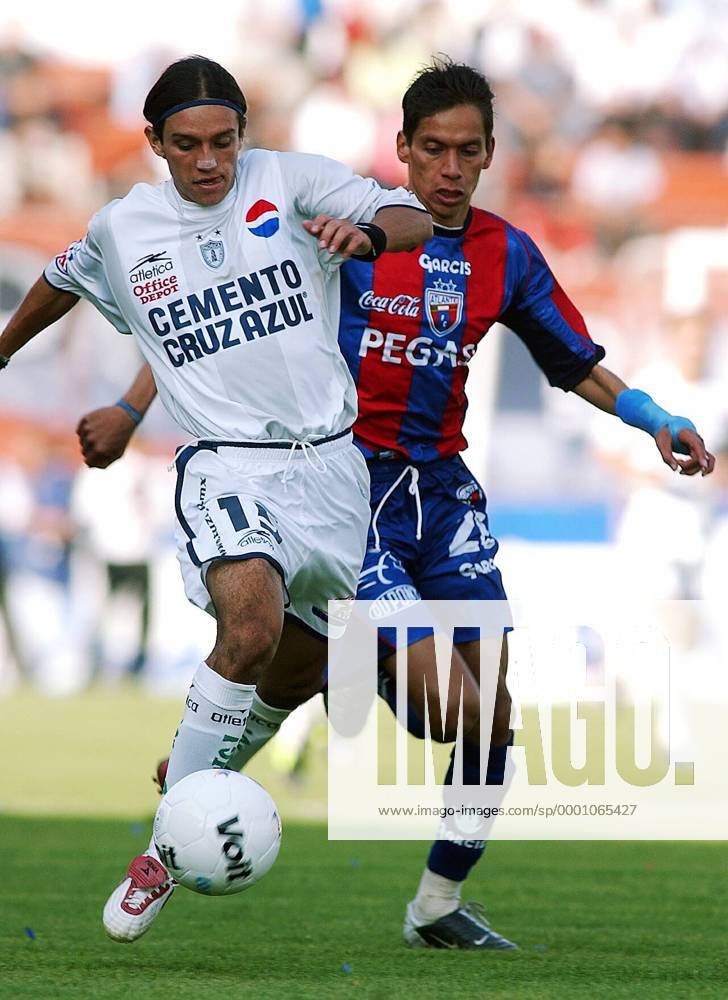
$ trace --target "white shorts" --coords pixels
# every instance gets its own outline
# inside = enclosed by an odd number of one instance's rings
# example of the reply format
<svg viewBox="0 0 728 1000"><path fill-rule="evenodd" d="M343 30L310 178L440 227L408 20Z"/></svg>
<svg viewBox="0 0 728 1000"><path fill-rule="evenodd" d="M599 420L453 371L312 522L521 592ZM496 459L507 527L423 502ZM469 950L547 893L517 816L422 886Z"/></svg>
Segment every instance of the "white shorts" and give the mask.
<svg viewBox="0 0 728 1000"><path fill-rule="evenodd" d="M201 441L183 447L176 455L177 482L175 496L177 553L188 599L214 616L215 611L206 583L207 570L215 559L241 560L263 557L280 572L286 589L286 612L321 637L328 636L328 600L354 598L365 549L369 520L369 477L366 463L347 432L317 444L294 448L268 443Z"/></svg>

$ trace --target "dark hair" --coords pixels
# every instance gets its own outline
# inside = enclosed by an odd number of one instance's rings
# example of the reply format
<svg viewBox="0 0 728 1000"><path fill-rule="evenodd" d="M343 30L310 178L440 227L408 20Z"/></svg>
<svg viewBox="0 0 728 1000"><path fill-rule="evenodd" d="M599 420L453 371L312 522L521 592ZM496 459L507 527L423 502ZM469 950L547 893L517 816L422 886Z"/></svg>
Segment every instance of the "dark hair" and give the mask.
<svg viewBox="0 0 728 1000"><path fill-rule="evenodd" d="M218 63L199 55L194 55L176 61L166 68L147 95L143 110L144 117L153 127L161 140L164 123L157 131L157 124L169 109L188 102L206 98L227 101L241 108L240 130L244 129L247 104L244 96L234 77Z"/></svg>
<svg viewBox="0 0 728 1000"><path fill-rule="evenodd" d="M491 140L493 129L493 105L494 95L487 80L480 72L465 64L454 62L446 57L434 60L417 75L405 93L402 101L403 115L403 131L408 143L412 141L415 130L422 119L457 106L467 104L475 106L482 116L486 139Z"/></svg>

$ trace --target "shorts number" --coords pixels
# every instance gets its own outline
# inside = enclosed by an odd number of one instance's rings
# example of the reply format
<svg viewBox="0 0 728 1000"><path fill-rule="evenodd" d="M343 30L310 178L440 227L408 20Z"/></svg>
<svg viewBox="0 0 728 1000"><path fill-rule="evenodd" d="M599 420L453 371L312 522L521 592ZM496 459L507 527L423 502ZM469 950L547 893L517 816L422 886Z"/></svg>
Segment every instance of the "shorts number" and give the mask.
<svg viewBox="0 0 728 1000"><path fill-rule="evenodd" d="M481 549L488 550L494 547L496 543L488 531L485 514L480 511L468 510L464 516L462 521L455 533L449 548L449 557L455 557L478 551Z"/></svg>
<svg viewBox="0 0 728 1000"><path fill-rule="evenodd" d="M246 501L245 510L238 496L233 495L219 498L217 502L220 509L226 511L236 532L252 529L262 529L270 533L277 543L282 544L282 539L277 529L277 524L274 518L263 504L258 501ZM254 523L250 523L252 518Z"/></svg>

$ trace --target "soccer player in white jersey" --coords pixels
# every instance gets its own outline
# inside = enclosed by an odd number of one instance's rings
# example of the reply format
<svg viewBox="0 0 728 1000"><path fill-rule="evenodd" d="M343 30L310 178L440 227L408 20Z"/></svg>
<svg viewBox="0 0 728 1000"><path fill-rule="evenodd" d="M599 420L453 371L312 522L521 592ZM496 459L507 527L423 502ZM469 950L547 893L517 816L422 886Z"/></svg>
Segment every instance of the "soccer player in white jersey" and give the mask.
<svg viewBox="0 0 728 1000"><path fill-rule="evenodd" d="M154 153L167 160L172 179L160 185L137 184L128 195L105 206L91 220L86 236L58 255L26 297L0 337L0 368L31 338L70 309L81 295L91 301L121 333L133 333L152 372L164 406L194 441L177 452L176 506L178 555L189 600L217 616L217 639L209 658L197 667L170 758L167 787L193 771L225 764L242 738L259 677L273 670L292 706L300 702L300 688L317 688L326 656L327 601L354 596L369 523L367 468L349 433L356 414L355 386L337 346L340 261L351 255L372 259L385 250L408 250L432 235L431 219L414 196L403 189L388 191L326 158L261 150L240 154L247 104L234 78L218 64L196 55L170 65L153 86L145 102L146 134ZM175 888L152 843L144 854L134 859L104 908L104 927L113 939L130 942L145 932Z"/></svg>
<svg viewBox="0 0 728 1000"><path fill-rule="evenodd" d="M497 217L469 206L482 170L489 166L493 155L492 93L486 80L472 68L443 61L424 69L405 94L403 129L398 138L398 153L409 168L409 184L430 211L436 224L433 239L419 252L368 264L350 261L344 269L345 298L339 337L352 368L357 371L362 403L355 431L372 468L372 527L362 597L384 599L399 588L441 599L506 599L493 559L496 543L486 529L474 545L489 565L483 574L462 575L461 552L452 552L451 540L473 525L473 510L487 529L485 494L456 455L465 442L460 436L465 406L463 367L441 365L443 354L422 346L431 321L419 307L397 318L371 305L371 290L410 290L421 304L439 281L421 262L427 256L463 279L457 293L466 306L445 320L450 333L468 348L476 345L498 314L530 344L553 383L573 390L589 402L652 434L665 463L687 476L711 473L714 462L690 421L669 415L639 390L632 390L597 363L602 353L593 345L575 308L555 285L549 268L528 237ZM439 840L432 847L415 898L408 904L403 929L407 944L419 947L501 949L514 947L489 927L477 904L459 902L464 881L485 850L484 840ZM119 457L156 391L150 371L143 369L122 401L82 417L78 430L86 463L104 467ZM438 677L431 640L413 637L408 659L416 680L410 715L420 733L428 710L432 733L442 726ZM260 685L242 744L228 762L239 768L272 736L285 714L270 671ZM506 788L510 700L505 684L506 650L504 646L495 705L494 725L485 781ZM452 662L457 677L478 676L481 655L478 642L462 638ZM462 764L465 783L481 782L480 743L465 737ZM478 686L463 684L463 712L476 720L469 732L478 732ZM384 650L382 694L394 708L394 688L386 671L393 667L391 650ZM573 383L551 366L568 357ZM370 574L388 556L387 577ZM411 391L411 365L417 365L417 392ZM675 459L673 448L688 457ZM459 369L463 382L452 379Z"/></svg>

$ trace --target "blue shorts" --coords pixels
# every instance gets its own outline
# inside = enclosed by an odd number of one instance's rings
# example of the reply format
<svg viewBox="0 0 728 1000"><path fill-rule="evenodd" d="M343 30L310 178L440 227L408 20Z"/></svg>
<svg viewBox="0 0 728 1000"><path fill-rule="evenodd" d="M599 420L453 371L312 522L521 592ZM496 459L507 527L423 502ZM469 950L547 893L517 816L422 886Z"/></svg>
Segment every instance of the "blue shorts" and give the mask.
<svg viewBox="0 0 728 1000"><path fill-rule="evenodd" d="M357 599L379 602L378 615L387 617L387 602L392 602L393 613L407 600L507 600L501 577L494 560L499 545L489 532L484 492L459 455L423 464L409 463L405 460L371 459L367 462L371 479L371 517L366 552L357 590ZM392 629L380 628L380 659L390 655L395 643ZM463 643L480 639L480 630L472 626L455 629L454 643ZM409 628L408 645L432 634L432 630Z"/></svg>

